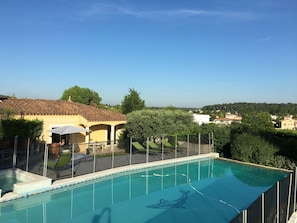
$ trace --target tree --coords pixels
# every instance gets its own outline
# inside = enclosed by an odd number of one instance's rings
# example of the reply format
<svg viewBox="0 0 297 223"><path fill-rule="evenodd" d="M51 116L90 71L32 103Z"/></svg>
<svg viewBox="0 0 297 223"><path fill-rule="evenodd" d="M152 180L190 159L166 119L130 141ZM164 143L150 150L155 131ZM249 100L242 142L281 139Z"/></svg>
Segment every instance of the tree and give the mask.
<svg viewBox="0 0 297 223"><path fill-rule="evenodd" d="M70 96L72 101L88 105L97 106L99 106L102 99L97 92L94 91L89 89L90 88L82 88L76 85L72 87L64 91L64 92L60 100L68 100Z"/></svg>
<svg viewBox="0 0 297 223"><path fill-rule="evenodd" d="M209 124L205 124L201 126L202 132L202 134L207 134L212 132L214 136L214 146L217 152L221 153L219 154L225 157L229 157L230 155L230 151L231 131L231 127L229 126L223 125Z"/></svg>
<svg viewBox="0 0 297 223"><path fill-rule="evenodd" d="M141 110L132 112L127 115L127 121L126 128L128 135L139 140L144 140L148 137L152 137L153 139L160 138L163 136L167 136L175 134L184 134L185 132L190 130L193 124L193 116L186 112L179 110L173 110L162 109L158 110Z"/></svg>
<svg viewBox="0 0 297 223"><path fill-rule="evenodd" d="M252 113L246 114L243 115L242 124L246 126L247 127L252 128L257 131L258 130L272 130L273 128L273 123L271 117L271 115L267 112L261 112L257 114Z"/></svg>
<svg viewBox="0 0 297 223"><path fill-rule="evenodd" d="M12 109L8 108L6 109L1 109L0 112L0 120L8 120L12 119L15 114L15 113Z"/></svg>
<svg viewBox="0 0 297 223"><path fill-rule="evenodd" d="M122 102L122 106L123 114L127 114L131 112L145 108L145 101L141 99L138 92L134 89L129 88L129 94L125 95L123 100Z"/></svg>

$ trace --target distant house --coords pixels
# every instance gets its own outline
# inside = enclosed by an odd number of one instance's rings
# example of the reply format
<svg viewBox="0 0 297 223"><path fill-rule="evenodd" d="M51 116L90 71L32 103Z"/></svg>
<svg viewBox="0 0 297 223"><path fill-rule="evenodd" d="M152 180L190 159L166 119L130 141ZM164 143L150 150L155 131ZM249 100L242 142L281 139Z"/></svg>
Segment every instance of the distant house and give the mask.
<svg viewBox="0 0 297 223"><path fill-rule="evenodd" d="M222 124L229 125L233 122L236 122L241 123L242 119L242 117L235 114L227 113L226 113L224 118L217 118L213 121L217 124Z"/></svg>
<svg viewBox="0 0 297 223"><path fill-rule="evenodd" d="M289 116L285 116L283 120L280 120L280 128L283 129L293 130L297 130L297 119L293 119L293 116L291 115L287 115Z"/></svg>
<svg viewBox="0 0 297 223"><path fill-rule="evenodd" d="M207 124L210 122L210 116L205 114L193 114L194 120L194 122L200 124L198 125Z"/></svg>
<svg viewBox="0 0 297 223"><path fill-rule="evenodd" d="M58 137L48 131L54 128L69 125L83 127L91 133L78 133L71 139L73 143L105 142L106 145L112 142L116 144L120 133L123 129L126 122L126 116L122 114L79 103L69 101L59 100L26 99L9 98L5 100L0 101L0 110L8 109L14 112L16 119L21 117L28 120L36 120L34 119L42 120L44 125L42 134L39 138L49 143L59 142L61 138Z"/></svg>

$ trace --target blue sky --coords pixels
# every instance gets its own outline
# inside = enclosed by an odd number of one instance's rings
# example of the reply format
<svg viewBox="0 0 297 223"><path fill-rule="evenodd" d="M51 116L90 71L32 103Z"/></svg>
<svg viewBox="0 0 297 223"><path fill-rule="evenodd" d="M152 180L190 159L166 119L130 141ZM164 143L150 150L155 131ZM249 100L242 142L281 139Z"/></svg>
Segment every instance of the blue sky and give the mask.
<svg viewBox="0 0 297 223"><path fill-rule="evenodd" d="M201 107L210 104L240 102L297 103L297 2L292 0L122 0L0 0L0 95L14 95L19 98L60 99L64 90L76 85L96 91L102 99L102 103L111 104L119 104L132 87L140 93L140 97L145 100L147 106Z"/></svg>

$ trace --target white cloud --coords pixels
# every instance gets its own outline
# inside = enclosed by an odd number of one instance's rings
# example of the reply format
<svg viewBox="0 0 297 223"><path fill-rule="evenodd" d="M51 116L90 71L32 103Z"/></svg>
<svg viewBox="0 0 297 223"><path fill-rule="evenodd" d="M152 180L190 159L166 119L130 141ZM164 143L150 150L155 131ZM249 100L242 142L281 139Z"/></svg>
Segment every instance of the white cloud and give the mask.
<svg viewBox="0 0 297 223"><path fill-rule="evenodd" d="M255 15L251 13L246 12L220 11L202 10L194 9L187 9L165 10L142 10L130 9L127 7L123 7L115 5L107 4L97 3L92 5L89 9L82 14L83 16L90 17L97 17L111 15L125 15L132 16L144 19L153 20L173 20L186 18L193 17L203 16L208 17L230 18L237 19L241 19L245 20L250 19L254 19Z"/></svg>
<svg viewBox="0 0 297 223"><path fill-rule="evenodd" d="M274 38L270 36L268 36L263 38L258 39L258 42L267 42L272 40Z"/></svg>

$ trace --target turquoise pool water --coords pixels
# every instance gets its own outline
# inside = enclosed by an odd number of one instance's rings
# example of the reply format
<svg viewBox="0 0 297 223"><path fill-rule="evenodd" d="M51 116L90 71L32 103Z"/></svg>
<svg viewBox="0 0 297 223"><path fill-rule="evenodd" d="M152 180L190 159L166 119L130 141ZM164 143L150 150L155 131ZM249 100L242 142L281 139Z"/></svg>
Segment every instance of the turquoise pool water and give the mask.
<svg viewBox="0 0 297 223"><path fill-rule="evenodd" d="M13 191L13 185L16 183L21 182L15 178L17 177L10 177L8 176L4 178L0 178L0 189L2 189L2 195L6 194L5 193Z"/></svg>
<svg viewBox="0 0 297 223"><path fill-rule="evenodd" d="M229 222L242 210L246 208L263 192L269 189L276 181L281 180L287 176L287 172L271 170L244 165L219 159L203 159L167 166L163 166L106 177L102 179L33 196L6 203L0 204L0 222L17 223L48 223L69 222L110 223L127 222L131 223L152 222L214 222L218 223Z"/></svg>

